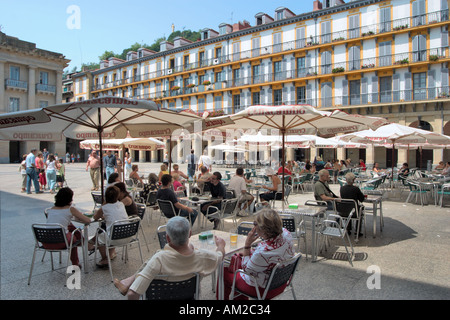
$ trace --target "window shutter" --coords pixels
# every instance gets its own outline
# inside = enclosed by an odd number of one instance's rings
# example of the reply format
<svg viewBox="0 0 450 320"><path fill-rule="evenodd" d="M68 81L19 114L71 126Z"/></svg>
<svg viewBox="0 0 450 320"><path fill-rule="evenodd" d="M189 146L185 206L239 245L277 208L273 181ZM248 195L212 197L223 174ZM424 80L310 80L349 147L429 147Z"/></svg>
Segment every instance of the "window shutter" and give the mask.
<svg viewBox="0 0 450 320"><path fill-rule="evenodd" d="M305 28L300 28L296 30L296 36L297 44L297 48L301 48L305 47Z"/></svg>
<svg viewBox="0 0 450 320"><path fill-rule="evenodd" d="M428 86L427 84L428 92L428 99L434 99L436 98L436 94L435 75L435 70L429 70L428 73Z"/></svg>
<svg viewBox="0 0 450 320"><path fill-rule="evenodd" d="M342 105L344 106L348 105L348 80L344 79L342 82Z"/></svg>
<svg viewBox="0 0 450 320"><path fill-rule="evenodd" d="M317 106L313 103L312 94L312 86L311 84L307 84L306 87L306 104L312 105L313 106Z"/></svg>
<svg viewBox="0 0 450 320"><path fill-rule="evenodd" d="M371 102L374 103L378 103L378 78L379 77L375 76L371 78L372 88L372 97Z"/></svg>
<svg viewBox="0 0 450 320"><path fill-rule="evenodd" d="M398 74L394 74L393 77L393 101L395 102L399 102L400 100L400 75Z"/></svg>
<svg viewBox="0 0 450 320"><path fill-rule="evenodd" d="M448 32L449 31L447 31L443 28L442 27L441 36L441 47L448 47L449 45L448 36L449 38Z"/></svg>
<svg viewBox="0 0 450 320"><path fill-rule="evenodd" d="M368 78L362 78L361 81L361 103L363 104L367 104L368 102Z"/></svg>
<svg viewBox="0 0 450 320"><path fill-rule="evenodd" d="M441 69L441 93L445 93L448 94L449 92L449 70L447 69Z"/></svg>
<svg viewBox="0 0 450 320"><path fill-rule="evenodd" d="M410 73L405 73L405 101L411 101L412 97L412 74Z"/></svg>

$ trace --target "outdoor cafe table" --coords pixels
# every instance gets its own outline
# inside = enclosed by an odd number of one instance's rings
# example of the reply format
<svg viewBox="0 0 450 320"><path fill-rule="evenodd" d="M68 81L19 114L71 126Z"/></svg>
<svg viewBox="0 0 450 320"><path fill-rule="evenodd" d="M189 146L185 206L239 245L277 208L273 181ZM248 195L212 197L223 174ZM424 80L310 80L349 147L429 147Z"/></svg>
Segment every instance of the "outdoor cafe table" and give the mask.
<svg viewBox="0 0 450 320"><path fill-rule="evenodd" d="M311 250L312 254L312 260L313 262L317 261L317 244L316 225L320 219L324 217L326 211L326 207L302 206L300 206L296 209L283 209L285 210L279 209L275 211L281 214L292 214L297 220L300 224L300 218L306 217L310 217L312 220L312 225L311 229L312 233Z"/></svg>
<svg viewBox="0 0 450 320"><path fill-rule="evenodd" d="M376 219L377 221L378 208L380 211L380 233L384 224L382 209L382 196L380 195L366 195L368 196L364 199L364 203L371 203L373 208L372 207L373 215L373 236L375 239L377 231L377 225L376 227L377 222Z"/></svg>
<svg viewBox="0 0 450 320"><path fill-rule="evenodd" d="M231 245L230 241L230 237L233 233L217 230L211 230L213 237L207 240L199 240L199 234L191 235L190 242L195 248L216 251L216 247L214 239L214 235L225 240L225 257L229 257L243 249L245 245L245 241L248 236L242 235L238 235L237 245ZM218 271L218 288L217 286L218 297L219 301L224 299L224 291L223 276L225 260L224 260L219 264Z"/></svg>
<svg viewBox="0 0 450 320"><path fill-rule="evenodd" d="M84 241L83 239L84 253L83 259L84 269L85 273L88 273L88 252L89 230L89 224L86 224L78 220L73 218L72 221L78 224L82 224L83 233ZM98 223L99 221L92 218L91 219L91 223L95 223L94 222ZM92 214L92 212L86 212L85 215L90 214Z"/></svg>
<svg viewBox="0 0 450 320"><path fill-rule="evenodd" d="M191 196L189 197L179 197L178 200L182 203L188 206L192 207L196 207L198 212L197 221L198 219L198 224L197 224L200 229L201 225L200 220L201 219L205 218L201 211L201 207L203 204L214 200L213 198L205 196ZM197 202L193 200L194 197L198 198Z"/></svg>

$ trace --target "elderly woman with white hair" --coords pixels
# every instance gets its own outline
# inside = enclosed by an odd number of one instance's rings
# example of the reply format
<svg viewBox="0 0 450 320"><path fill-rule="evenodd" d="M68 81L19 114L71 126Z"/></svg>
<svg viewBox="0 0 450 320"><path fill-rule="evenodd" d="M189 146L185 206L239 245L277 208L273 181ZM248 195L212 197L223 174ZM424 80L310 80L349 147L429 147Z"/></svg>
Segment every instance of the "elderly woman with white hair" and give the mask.
<svg viewBox="0 0 450 320"><path fill-rule="evenodd" d="M176 216L169 220L166 226L166 237L167 243L163 250L159 251L155 254L146 262L142 266L136 274L120 281L115 278L114 283L122 295L127 295L129 300L135 300L145 293L150 284L157 275L169 275L168 281L179 281L191 278L193 273L199 273L201 277L207 275L215 271L218 265L222 260L225 253L225 242L222 238L215 236L216 252L205 249L196 249L189 241L191 234L191 229L187 218Z"/></svg>
<svg viewBox="0 0 450 320"><path fill-rule="evenodd" d="M271 181L271 185L269 186L263 186L261 187L268 190L268 191L259 195L262 204L266 206L267 206L269 201L274 200L277 192L282 192L282 185L281 180L272 168L267 168L265 171L266 176L268 176ZM281 194L278 194L276 200L281 200Z"/></svg>
<svg viewBox="0 0 450 320"><path fill-rule="evenodd" d="M365 197L364 195L358 187L353 185L356 177L353 173L350 172L345 175L345 177L347 184L341 187L340 191L340 195L342 199L350 199L355 200L358 204L358 211L361 212L364 207L360 204L364 201ZM354 207L354 204L342 203L337 204L337 210L341 216L347 217L351 211ZM348 233L351 234L352 225L351 222L348 225ZM358 223L355 227L355 230L358 230ZM363 234L359 233L359 237Z"/></svg>

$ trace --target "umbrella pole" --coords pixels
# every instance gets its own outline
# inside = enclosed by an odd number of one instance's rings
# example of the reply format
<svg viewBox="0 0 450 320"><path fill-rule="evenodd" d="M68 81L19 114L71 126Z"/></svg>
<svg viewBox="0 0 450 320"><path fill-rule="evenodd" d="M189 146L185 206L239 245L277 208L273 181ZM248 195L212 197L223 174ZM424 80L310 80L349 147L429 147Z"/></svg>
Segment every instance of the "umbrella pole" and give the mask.
<svg viewBox="0 0 450 320"><path fill-rule="evenodd" d="M282 139L282 208L284 211L285 207L284 199L285 195L285 131L286 131L284 127L284 117L283 115L283 120Z"/></svg>
<svg viewBox="0 0 450 320"><path fill-rule="evenodd" d="M97 131L99 136L100 156L101 160L100 162L100 166L101 174L100 172L101 178L101 190L100 188L102 199L102 204L104 201L104 191L103 193L104 187L104 178L103 174L104 166L103 159L103 155L102 138L103 128L101 125L101 115L100 108L98 108L98 121L99 127L98 125Z"/></svg>

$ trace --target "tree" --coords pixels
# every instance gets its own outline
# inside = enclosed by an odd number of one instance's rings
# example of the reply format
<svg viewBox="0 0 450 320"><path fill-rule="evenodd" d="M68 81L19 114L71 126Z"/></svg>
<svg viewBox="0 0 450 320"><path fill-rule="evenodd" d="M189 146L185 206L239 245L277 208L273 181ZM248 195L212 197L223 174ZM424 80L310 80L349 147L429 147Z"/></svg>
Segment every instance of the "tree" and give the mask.
<svg viewBox="0 0 450 320"><path fill-rule="evenodd" d="M112 51L105 51L100 57L99 55L99 59L100 61L104 60L108 60L111 57L116 57L117 55Z"/></svg>

